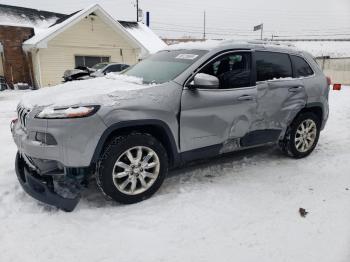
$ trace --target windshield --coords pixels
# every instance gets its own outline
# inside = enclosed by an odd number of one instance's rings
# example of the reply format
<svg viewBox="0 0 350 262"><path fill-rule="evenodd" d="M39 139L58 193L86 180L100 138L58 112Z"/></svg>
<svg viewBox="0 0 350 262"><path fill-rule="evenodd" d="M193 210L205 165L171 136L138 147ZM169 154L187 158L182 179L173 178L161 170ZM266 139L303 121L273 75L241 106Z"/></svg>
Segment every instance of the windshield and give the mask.
<svg viewBox="0 0 350 262"><path fill-rule="evenodd" d="M160 84L172 80L205 54L209 51L203 50L165 50L157 53L151 56L126 70L121 73L130 76L134 76L140 78L142 78L144 83L147 84L153 83Z"/></svg>
<svg viewBox="0 0 350 262"><path fill-rule="evenodd" d="M99 64L95 64L92 68L96 70L102 69L103 68L109 64L107 63L97 63Z"/></svg>

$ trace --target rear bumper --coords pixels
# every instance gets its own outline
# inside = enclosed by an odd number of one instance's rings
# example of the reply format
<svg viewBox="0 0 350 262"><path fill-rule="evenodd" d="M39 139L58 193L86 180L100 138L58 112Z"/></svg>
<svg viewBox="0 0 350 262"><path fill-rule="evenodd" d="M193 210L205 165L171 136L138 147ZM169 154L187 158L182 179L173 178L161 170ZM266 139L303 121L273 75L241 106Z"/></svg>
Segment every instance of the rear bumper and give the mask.
<svg viewBox="0 0 350 262"><path fill-rule="evenodd" d="M48 176L41 176L31 169L19 152L18 152L16 156L15 167L17 177L24 191L34 198L42 202L56 207L65 211L70 212L74 210L80 199L80 193L74 198L67 198L63 197L55 192L54 185L52 179Z"/></svg>

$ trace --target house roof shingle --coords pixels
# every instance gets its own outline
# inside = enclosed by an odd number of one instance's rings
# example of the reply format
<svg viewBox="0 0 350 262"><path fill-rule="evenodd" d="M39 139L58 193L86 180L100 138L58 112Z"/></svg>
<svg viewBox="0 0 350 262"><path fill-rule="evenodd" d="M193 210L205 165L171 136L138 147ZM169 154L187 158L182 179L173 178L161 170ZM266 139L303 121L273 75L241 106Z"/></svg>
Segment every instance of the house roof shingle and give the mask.
<svg viewBox="0 0 350 262"><path fill-rule="evenodd" d="M7 24L11 25L16 24L26 26L31 26L35 27L46 21L47 25L58 20L63 19L68 15L54 12L46 11L35 9L23 7L15 6L0 4L0 24Z"/></svg>

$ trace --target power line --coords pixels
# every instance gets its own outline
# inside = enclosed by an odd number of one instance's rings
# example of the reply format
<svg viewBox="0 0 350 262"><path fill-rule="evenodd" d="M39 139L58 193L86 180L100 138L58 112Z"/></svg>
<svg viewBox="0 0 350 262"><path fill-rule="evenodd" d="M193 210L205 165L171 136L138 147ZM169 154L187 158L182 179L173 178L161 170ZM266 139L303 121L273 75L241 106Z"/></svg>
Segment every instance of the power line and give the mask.
<svg viewBox="0 0 350 262"><path fill-rule="evenodd" d="M277 36L279 35L274 35L274 37L297 37L310 36L308 37L315 36L350 36L350 33L346 33L348 34L307 34L291 35L285 35Z"/></svg>
<svg viewBox="0 0 350 262"><path fill-rule="evenodd" d="M305 34L285 35L274 35L274 37L279 37L277 38L286 37L313 37L318 36L322 37L331 36L350 36L350 32L349 34ZM232 32L230 33L210 32L206 32L206 34L211 35L233 36L256 36L256 33L253 32L244 34ZM182 30L167 28L152 28L153 30L171 32L190 33L195 33L200 34L203 32L199 31L187 30Z"/></svg>
<svg viewBox="0 0 350 262"><path fill-rule="evenodd" d="M337 27L339 28L334 28L314 29L303 29L302 32L308 32L306 33L313 32L330 32L343 33L343 31L347 31L344 33L350 33L350 27ZM190 28L188 29L198 28L202 28L202 26L188 25L182 25L169 23L165 23L154 21L153 24L168 26L175 27L179 27L179 29L185 29ZM230 32L234 31L237 32L244 32L244 33L251 30L251 28L245 30L243 29L238 29L230 27L231 28L225 27L206 27L206 29L209 29ZM264 30L265 32L269 32L273 33L278 32L291 32L291 30Z"/></svg>
<svg viewBox="0 0 350 262"><path fill-rule="evenodd" d="M153 30L162 31L176 32L187 33L196 33L200 34L204 33L202 31L198 31L182 30L175 29L163 28L152 28ZM235 32L230 33L226 33L210 32L206 32L207 35L229 35L234 36L232 35L241 36L252 36L257 35L253 33L249 34L233 33Z"/></svg>

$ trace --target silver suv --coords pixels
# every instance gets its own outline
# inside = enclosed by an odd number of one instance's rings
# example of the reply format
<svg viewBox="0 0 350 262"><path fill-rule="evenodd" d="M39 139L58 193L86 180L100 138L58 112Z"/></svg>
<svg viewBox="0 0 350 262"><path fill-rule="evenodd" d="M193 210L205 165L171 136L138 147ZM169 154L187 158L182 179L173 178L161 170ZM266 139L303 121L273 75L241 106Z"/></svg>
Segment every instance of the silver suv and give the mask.
<svg viewBox="0 0 350 262"><path fill-rule="evenodd" d="M116 201L128 204L147 199L159 189L169 169L195 159L206 158L233 151L269 144L277 144L285 154L295 158L305 157L313 151L328 117L328 100L329 86L326 78L310 54L285 46L264 42L245 42L226 41L222 42L179 45L163 50L131 67L119 75L110 74L102 78L68 83L31 92L18 104L18 120L14 120L11 125L14 140L18 147L16 162L16 172L23 189L34 198L67 211L72 211L78 203L82 189L87 186L90 177L96 177L97 183L104 194Z"/></svg>

